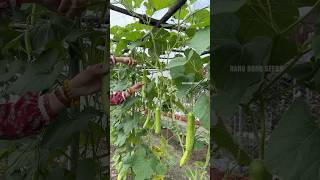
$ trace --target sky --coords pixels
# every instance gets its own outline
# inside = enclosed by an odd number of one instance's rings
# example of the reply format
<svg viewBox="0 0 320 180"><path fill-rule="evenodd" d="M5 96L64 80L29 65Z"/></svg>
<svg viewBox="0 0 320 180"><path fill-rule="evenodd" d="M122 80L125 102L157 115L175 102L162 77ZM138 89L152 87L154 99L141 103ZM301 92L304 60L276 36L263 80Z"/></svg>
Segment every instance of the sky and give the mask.
<svg viewBox="0 0 320 180"><path fill-rule="evenodd" d="M121 26L125 26L128 24L135 22L134 18L131 17L111 10L110 12L110 16L111 26L117 26L115 25ZM195 10L210 6L210 0L198 0L193 4L192 8ZM159 19L167 12L168 8L165 9L161 10L160 10L155 13L152 17L156 19ZM144 7L137 9L137 13L145 14L145 8ZM114 0L110 2L113 4L121 7L122 6L118 4L114 4Z"/></svg>

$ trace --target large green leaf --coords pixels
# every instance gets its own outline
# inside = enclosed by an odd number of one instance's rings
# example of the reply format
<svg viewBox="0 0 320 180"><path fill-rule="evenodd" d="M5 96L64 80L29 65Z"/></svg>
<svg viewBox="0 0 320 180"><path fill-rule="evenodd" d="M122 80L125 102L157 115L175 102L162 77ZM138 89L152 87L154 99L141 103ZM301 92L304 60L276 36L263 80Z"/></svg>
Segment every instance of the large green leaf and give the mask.
<svg viewBox="0 0 320 180"><path fill-rule="evenodd" d="M168 0L148 0L148 2L152 4L153 7L157 10L158 10L172 6L176 1Z"/></svg>
<svg viewBox="0 0 320 180"><path fill-rule="evenodd" d="M237 15L240 21L239 37L242 42L249 42L254 38L258 36L264 36L271 37L273 36L273 32L271 28L258 17L254 12L248 5L245 5L241 7L241 8L237 13Z"/></svg>
<svg viewBox="0 0 320 180"><path fill-rule="evenodd" d="M135 151L133 166L132 168L134 173L135 173L135 180L141 180L150 179L152 174L153 174L153 170L151 167L152 163L151 159L146 159L146 151L144 148L140 147L141 148L138 148L136 152Z"/></svg>
<svg viewBox="0 0 320 180"><path fill-rule="evenodd" d="M227 13L223 13L225 14L219 14L215 16L214 15L213 27L215 27L213 31L213 34L211 35L213 40L213 46L215 49L222 45L226 44L231 43L237 42L236 33L238 32L240 24L240 22L237 16L233 14Z"/></svg>
<svg viewBox="0 0 320 180"><path fill-rule="evenodd" d="M215 61L213 61L213 66L216 67L213 73L214 81L217 89L219 90L217 95L215 96L213 104L217 113L224 118L229 118L233 113L240 102L242 97L246 91L249 86L259 81L262 73L259 69L252 71L248 69L256 66L261 66L266 63L266 58L269 54L271 46L271 41L267 38L256 38L255 40L249 43L242 46L238 44L231 44L222 46L216 50L215 57Z"/></svg>
<svg viewBox="0 0 320 180"><path fill-rule="evenodd" d="M38 92L46 89L50 87L55 81L58 76L61 72L63 65L62 61L56 64L58 58L58 54L59 55L57 51L52 49L47 51L46 51L40 56L36 62L27 66L26 70L23 74L23 75L19 77L17 81L16 81L9 87L8 92L16 94L19 94L23 92L29 91L33 91Z"/></svg>
<svg viewBox="0 0 320 180"><path fill-rule="evenodd" d="M13 61L10 65L10 68L9 68L8 72L5 73L0 75L0 82L5 82L9 80L13 77L19 72L20 72L22 67L23 67L23 62L18 60Z"/></svg>
<svg viewBox="0 0 320 180"><path fill-rule="evenodd" d="M210 29L208 28L204 28L206 29L202 29L195 33L194 37L187 43L188 46L192 48L199 54L203 53L204 51L208 50L208 49L210 45Z"/></svg>
<svg viewBox="0 0 320 180"><path fill-rule="evenodd" d="M83 159L85 160L80 160L77 169L77 180L88 180L92 179L92 180L96 179L96 165L94 160L90 159Z"/></svg>
<svg viewBox="0 0 320 180"><path fill-rule="evenodd" d="M50 124L46 130L44 135L43 137L42 144L46 147L53 148L61 148L65 146L70 141L74 134L82 131L88 129L89 125L89 121L94 119L97 114L98 116L97 112L93 111L83 111L85 112L78 113L71 119L70 119L64 114L60 114L55 121Z"/></svg>
<svg viewBox="0 0 320 180"><path fill-rule="evenodd" d="M273 47L273 52L269 62L268 65L282 65L286 63L290 60L295 57L298 51L296 44L293 41L286 37L282 36L279 37L275 39L274 38Z"/></svg>
<svg viewBox="0 0 320 180"><path fill-rule="evenodd" d="M235 12L243 5L244 5L246 1L244 0L215 0L215 2L213 4L213 13L216 14L222 13Z"/></svg>
<svg viewBox="0 0 320 180"><path fill-rule="evenodd" d="M310 114L309 106L301 99L297 99L284 114L275 130L273 132L271 136L265 152L266 164L271 172L280 176L281 178L291 180L302 180L319 179L320 159L320 130L318 126L314 121Z"/></svg>
<svg viewBox="0 0 320 180"><path fill-rule="evenodd" d="M182 98L186 96L190 89L194 86L193 82L197 82L203 79L202 71L203 69L203 62L201 58L198 53L197 53L193 50L190 49L185 51L185 56L187 57L178 57L174 59L168 65L170 68L170 74L173 80L173 83L177 86L178 90L177 92L177 96Z"/></svg>
<svg viewBox="0 0 320 180"><path fill-rule="evenodd" d="M271 0L270 3L270 8L272 12L272 15L273 19L280 29L283 29L295 22L299 17L299 12L294 1L290 0Z"/></svg>
<svg viewBox="0 0 320 180"><path fill-rule="evenodd" d="M209 130L210 124L210 115L209 117L210 111L210 106L209 97L207 95L203 95L199 98L198 99L193 108L193 112L198 119L199 117L201 124L201 126Z"/></svg>

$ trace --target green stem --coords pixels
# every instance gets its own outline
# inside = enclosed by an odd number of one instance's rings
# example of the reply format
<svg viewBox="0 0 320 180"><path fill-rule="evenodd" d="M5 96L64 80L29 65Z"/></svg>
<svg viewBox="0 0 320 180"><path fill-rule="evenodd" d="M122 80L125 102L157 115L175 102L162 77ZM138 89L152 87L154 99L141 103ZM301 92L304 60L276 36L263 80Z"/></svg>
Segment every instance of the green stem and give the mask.
<svg viewBox="0 0 320 180"><path fill-rule="evenodd" d="M265 127L266 119L266 112L265 107L266 109L264 99L261 98L260 100L261 122L260 120L261 126L261 136L259 144L259 159L263 160L264 158L265 139L266 131L266 125Z"/></svg>
<svg viewBox="0 0 320 180"><path fill-rule="evenodd" d="M37 5L34 3L32 5L31 21L31 26L34 27L35 23L35 17Z"/></svg>
<svg viewBox="0 0 320 180"><path fill-rule="evenodd" d="M281 77L289 71L291 67L292 67L299 61L302 56L312 50L310 49L307 50L297 55L288 65L282 72L281 70L281 73L274 78L261 92L263 93L267 90L272 87L272 85L278 81Z"/></svg>
<svg viewBox="0 0 320 180"><path fill-rule="evenodd" d="M306 18L319 6L320 2L320 0L318 0L313 6L310 11L303 16L301 17L296 21L290 25L285 29L280 32L280 34L284 34L289 31L294 27L297 25Z"/></svg>

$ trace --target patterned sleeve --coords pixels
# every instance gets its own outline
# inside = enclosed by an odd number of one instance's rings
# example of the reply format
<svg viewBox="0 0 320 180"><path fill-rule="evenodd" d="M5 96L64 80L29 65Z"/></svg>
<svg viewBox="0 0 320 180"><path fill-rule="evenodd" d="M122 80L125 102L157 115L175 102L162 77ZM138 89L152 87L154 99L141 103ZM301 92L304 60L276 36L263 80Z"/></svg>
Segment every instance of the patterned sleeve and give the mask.
<svg viewBox="0 0 320 180"><path fill-rule="evenodd" d="M49 103L47 95L42 96L37 93L28 92L19 97L16 101L12 100L12 102L8 101L0 105L0 139L15 139L24 137L36 134L44 127L48 124L50 120L55 116L52 112L50 106L49 108Z"/></svg>
<svg viewBox="0 0 320 180"><path fill-rule="evenodd" d="M113 106L119 105L124 102L127 98L125 95L125 93L123 92L117 91L119 92L114 92L110 97L110 105Z"/></svg>

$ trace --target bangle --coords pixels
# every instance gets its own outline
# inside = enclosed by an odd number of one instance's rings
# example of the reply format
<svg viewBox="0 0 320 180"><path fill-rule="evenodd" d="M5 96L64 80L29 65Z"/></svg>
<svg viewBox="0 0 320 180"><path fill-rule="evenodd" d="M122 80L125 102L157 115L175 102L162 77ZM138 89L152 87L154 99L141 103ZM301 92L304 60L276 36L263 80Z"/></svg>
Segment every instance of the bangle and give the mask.
<svg viewBox="0 0 320 180"><path fill-rule="evenodd" d="M70 85L68 84L70 84L69 80L65 80L63 85L63 89L64 93L71 105L71 107L80 107L80 98L73 98L74 96L73 97L72 93L70 89Z"/></svg>
<svg viewBox="0 0 320 180"><path fill-rule="evenodd" d="M64 98L59 88L55 90L54 93L58 100L67 107L71 106L70 105L70 101L68 99Z"/></svg>
<svg viewBox="0 0 320 180"><path fill-rule="evenodd" d="M112 64L116 64L116 59L114 55L111 55L111 58Z"/></svg>
<svg viewBox="0 0 320 180"><path fill-rule="evenodd" d="M127 91L131 96L134 92L134 91L132 87L131 87L127 89Z"/></svg>
<svg viewBox="0 0 320 180"><path fill-rule="evenodd" d="M69 84L69 80L65 80L63 84L63 87L64 93L70 102L71 100L72 102L73 97L72 99L72 95Z"/></svg>

